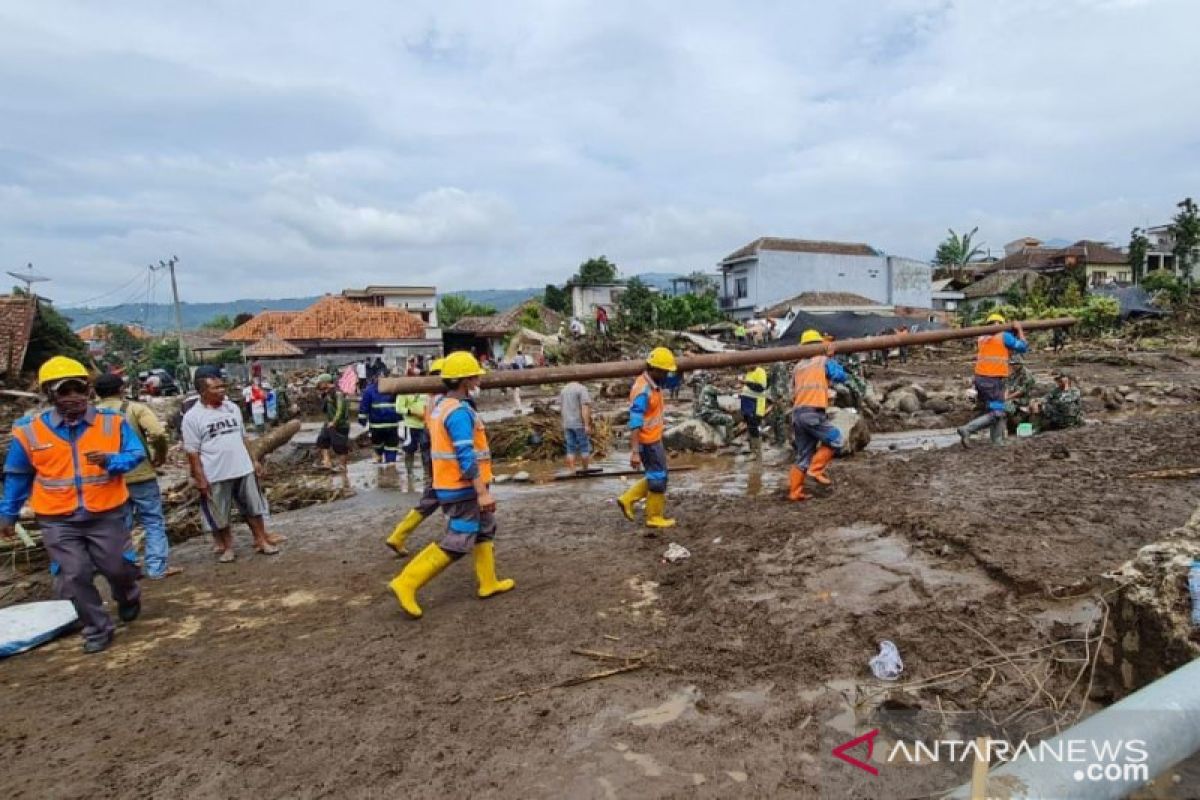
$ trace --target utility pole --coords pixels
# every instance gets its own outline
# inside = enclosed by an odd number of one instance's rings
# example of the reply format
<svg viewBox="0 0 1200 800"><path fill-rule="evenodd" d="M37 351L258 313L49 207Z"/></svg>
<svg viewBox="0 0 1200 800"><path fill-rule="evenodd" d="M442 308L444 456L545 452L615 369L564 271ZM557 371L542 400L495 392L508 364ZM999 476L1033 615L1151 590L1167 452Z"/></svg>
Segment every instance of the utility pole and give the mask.
<svg viewBox="0 0 1200 800"><path fill-rule="evenodd" d="M182 316L176 277L175 267L179 260L174 254L167 262L160 260L157 268L151 264L150 269L155 272L166 268L170 274L174 311L178 341L180 362L184 370L188 370L187 352L183 334Z"/></svg>

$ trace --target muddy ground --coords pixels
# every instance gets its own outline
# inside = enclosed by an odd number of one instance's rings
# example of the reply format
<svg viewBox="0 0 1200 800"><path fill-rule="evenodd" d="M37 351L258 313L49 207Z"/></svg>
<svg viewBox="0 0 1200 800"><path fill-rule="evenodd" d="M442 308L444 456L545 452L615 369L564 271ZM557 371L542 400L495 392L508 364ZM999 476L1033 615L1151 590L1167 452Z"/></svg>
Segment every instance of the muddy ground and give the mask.
<svg viewBox="0 0 1200 800"><path fill-rule="evenodd" d="M515 592L483 602L475 598L470 563L455 564L423 592L424 620L404 620L384 584L401 566L380 543L412 496L392 490L364 490L351 499L279 515L271 527L292 537L280 557L252 557L244 534L240 561L219 567L198 539L175 549L185 575L145 587L145 612L103 656L84 657L70 638L0 664L4 693L0 751L10 797L386 797L812 797L837 766L822 741L855 733L854 706L864 713L889 690L892 704L945 711L1038 709L1064 723L1106 699L1103 677L1091 678L1082 638L1103 615L1097 577L1187 518L1195 504L1195 481L1130 480L1130 472L1194 464L1200 410L1186 406L1018 441L1007 447L864 454L834 464L834 493L797 506L779 499L785 468L719 460L675 478L669 504L679 527L654 539L624 521L610 498L625 485L616 479L499 488L499 569L519 582ZM621 664L572 653L573 648L644 657L643 668L568 688L537 689ZM907 666L899 685L875 681L866 666L882 638L896 642ZM659 558L672 540L688 547L692 558L671 566ZM1093 367L1123 381L1148 368ZM422 545L441 526L431 521L413 537ZM1165 361L1161 370L1195 374L1191 365Z"/></svg>

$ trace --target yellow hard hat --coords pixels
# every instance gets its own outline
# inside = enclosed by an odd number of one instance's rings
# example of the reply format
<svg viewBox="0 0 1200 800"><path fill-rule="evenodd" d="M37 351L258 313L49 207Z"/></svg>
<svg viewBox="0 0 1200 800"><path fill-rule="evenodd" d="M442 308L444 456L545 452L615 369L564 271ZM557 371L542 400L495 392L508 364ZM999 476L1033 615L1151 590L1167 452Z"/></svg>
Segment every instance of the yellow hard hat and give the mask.
<svg viewBox="0 0 1200 800"><path fill-rule="evenodd" d="M442 359L441 378L449 380L455 380L484 375L486 371L470 352L460 351L451 354Z"/></svg>
<svg viewBox="0 0 1200 800"><path fill-rule="evenodd" d="M999 323L1001 324L1006 323L1006 318L1002 314L998 313L993 313L988 315L986 319L986 323Z"/></svg>
<svg viewBox="0 0 1200 800"><path fill-rule="evenodd" d="M44 385L68 379L90 380L87 368L79 362L73 359L61 356L55 356L46 361L40 368L38 374L38 381L40 385Z"/></svg>
<svg viewBox="0 0 1200 800"><path fill-rule="evenodd" d="M647 359L647 364L651 367L669 372L675 372L677 368L676 360L672 352L667 347L657 347L652 350Z"/></svg>
<svg viewBox="0 0 1200 800"><path fill-rule="evenodd" d="M444 364L445 358L437 358L432 361L429 366L429 374L440 374Z"/></svg>
<svg viewBox="0 0 1200 800"><path fill-rule="evenodd" d="M803 332L800 339L800 345L809 344L820 343L824 341L822 334L815 329L808 329Z"/></svg>

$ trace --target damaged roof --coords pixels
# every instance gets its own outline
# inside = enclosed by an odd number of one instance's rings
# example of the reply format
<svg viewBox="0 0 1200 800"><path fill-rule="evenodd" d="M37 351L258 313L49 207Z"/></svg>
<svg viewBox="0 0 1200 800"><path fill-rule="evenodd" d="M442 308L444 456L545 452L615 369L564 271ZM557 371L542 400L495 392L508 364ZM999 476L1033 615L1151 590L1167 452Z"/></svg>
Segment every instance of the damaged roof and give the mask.
<svg viewBox="0 0 1200 800"><path fill-rule="evenodd" d="M752 257L764 250L772 251L860 256L880 256L879 251L867 244L768 237L760 237L725 257L721 263L726 264Z"/></svg>

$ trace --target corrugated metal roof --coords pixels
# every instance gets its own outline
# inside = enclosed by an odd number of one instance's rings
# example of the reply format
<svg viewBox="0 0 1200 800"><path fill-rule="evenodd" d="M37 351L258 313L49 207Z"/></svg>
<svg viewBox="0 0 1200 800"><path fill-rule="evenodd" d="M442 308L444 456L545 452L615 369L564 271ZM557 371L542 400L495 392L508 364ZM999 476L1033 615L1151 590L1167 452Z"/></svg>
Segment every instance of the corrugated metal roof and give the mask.
<svg viewBox="0 0 1200 800"><path fill-rule="evenodd" d="M762 250L860 256L880 256L879 251L867 244L768 237L761 237L735 251L725 258L722 263L740 260L754 255Z"/></svg>

